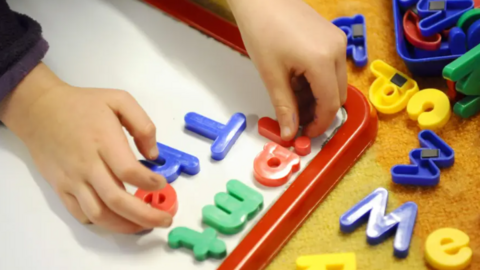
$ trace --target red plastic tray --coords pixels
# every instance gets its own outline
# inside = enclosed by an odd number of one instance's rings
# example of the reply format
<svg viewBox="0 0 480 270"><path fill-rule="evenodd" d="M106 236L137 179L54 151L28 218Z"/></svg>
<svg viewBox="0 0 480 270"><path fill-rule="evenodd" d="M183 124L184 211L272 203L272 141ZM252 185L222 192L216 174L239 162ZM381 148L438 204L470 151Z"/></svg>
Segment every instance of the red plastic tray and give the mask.
<svg viewBox="0 0 480 270"><path fill-rule="evenodd" d="M205 34L214 38L235 50L247 56L247 52L243 43L240 32L236 25L228 21L214 13L189 0L144 0L144 2L148 3L158 8L167 14L175 18L204 33Z"/></svg>
<svg viewBox="0 0 480 270"><path fill-rule="evenodd" d="M230 252L221 265L217 270L260 270L265 268L315 209L324 199L369 146L374 142L377 132L377 115L363 94L353 86L349 86L347 102L344 106L348 115L348 119L332 138L272 206L233 251ZM242 54L247 55L240 33L237 27L219 16L188 0L144 0L162 11L229 46Z"/></svg>

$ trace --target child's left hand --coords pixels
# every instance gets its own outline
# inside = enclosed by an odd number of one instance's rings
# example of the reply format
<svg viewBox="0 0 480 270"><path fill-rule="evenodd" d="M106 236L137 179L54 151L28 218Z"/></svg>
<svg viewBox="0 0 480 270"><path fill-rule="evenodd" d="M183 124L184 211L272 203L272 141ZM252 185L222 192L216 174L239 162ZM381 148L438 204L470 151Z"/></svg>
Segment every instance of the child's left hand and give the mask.
<svg viewBox="0 0 480 270"><path fill-rule="evenodd" d="M228 0L242 35L243 40L250 57L256 66L269 92L282 132L282 138L288 140L294 137L300 124L307 124L304 131L306 136L315 137L324 133L331 124L340 108L346 102L347 84L346 51L347 40L344 32L322 17L302 0Z"/></svg>

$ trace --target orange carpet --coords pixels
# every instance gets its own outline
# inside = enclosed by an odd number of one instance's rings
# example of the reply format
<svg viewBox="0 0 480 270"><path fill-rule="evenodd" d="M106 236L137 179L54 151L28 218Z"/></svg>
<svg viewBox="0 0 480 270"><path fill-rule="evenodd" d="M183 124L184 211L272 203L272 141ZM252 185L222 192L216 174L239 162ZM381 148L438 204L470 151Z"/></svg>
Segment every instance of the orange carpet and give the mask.
<svg viewBox="0 0 480 270"><path fill-rule="evenodd" d="M417 136L419 129L415 123L409 119L405 111L394 115L380 115L378 137L374 144L312 215L280 253L267 269L272 270L294 270L296 258L303 255L345 252L355 252L357 259L357 269L375 270L394 269L431 269L426 265L424 257L424 248L426 237L436 229L447 227L457 228L469 235L473 252L472 264L467 269L480 269L480 257L478 253L480 246L480 177L480 117L463 120L454 115L445 127L437 132L455 151L455 165L448 169L442 170L440 184L432 188L406 188L392 183L389 171L393 165L409 163L408 155L409 151L419 146ZM350 235L343 235L339 229L339 217L352 206L378 187L384 187L390 191L387 213L409 200L417 203L419 210L409 255L406 259L396 259L393 255L393 237L376 246L370 246L366 243L365 224ZM369 1L361 0L305 0L308 4L329 20L342 16L351 16L359 13L366 16L369 61L380 59L406 73L410 74L396 52L392 5L392 0ZM366 94L374 78L368 68L357 68L349 61L349 83L355 86ZM225 0L193 0L214 10L231 21L232 17ZM420 89L431 88L446 90L445 80L439 78L433 79L415 78L419 84Z"/></svg>

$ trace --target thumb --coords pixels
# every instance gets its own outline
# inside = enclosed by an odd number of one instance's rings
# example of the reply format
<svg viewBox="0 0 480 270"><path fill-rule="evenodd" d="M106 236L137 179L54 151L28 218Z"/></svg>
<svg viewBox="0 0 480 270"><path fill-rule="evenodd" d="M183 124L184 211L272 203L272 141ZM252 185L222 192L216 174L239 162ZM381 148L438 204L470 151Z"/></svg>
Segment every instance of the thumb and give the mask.
<svg viewBox="0 0 480 270"><path fill-rule="evenodd" d="M283 140L290 140L294 138L297 132L299 123L298 118L298 108L295 96L290 83L291 82L289 73L286 69L278 68L270 68L270 69L259 73L263 74L263 79L269 93L271 101L274 107L277 119L281 129L281 136Z"/></svg>

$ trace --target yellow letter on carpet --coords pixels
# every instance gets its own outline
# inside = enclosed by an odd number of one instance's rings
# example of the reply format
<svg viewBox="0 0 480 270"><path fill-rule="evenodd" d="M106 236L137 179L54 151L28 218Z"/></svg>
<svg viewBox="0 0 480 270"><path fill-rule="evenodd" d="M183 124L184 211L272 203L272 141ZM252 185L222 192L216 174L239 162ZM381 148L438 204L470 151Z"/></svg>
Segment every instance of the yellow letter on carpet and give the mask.
<svg viewBox="0 0 480 270"><path fill-rule="evenodd" d="M472 255L472 250L468 247L469 243L469 236L459 230L451 228L444 228L435 231L429 235L426 241L425 254L426 260L433 268L441 270L458 270L465 269L470 264Z"/></svg>
<svg viewBox="0 0 480 270"><path fill-rule="evenodd" d="M297 270L356 270L356 260L355 253L339 253L337 254L327 254L317 255L303 256L298 258L296 262L297 266Z"/></svg>
<svg viewBox="0 0 480 270"><path fill-rule="evenodd" d="M416 93L409 101L407 107L407 112L411 119L418 122L421 129L440 129L449 121L451 114L450 102L447 95L441 91L436 89L425 89Z"/></svg>

